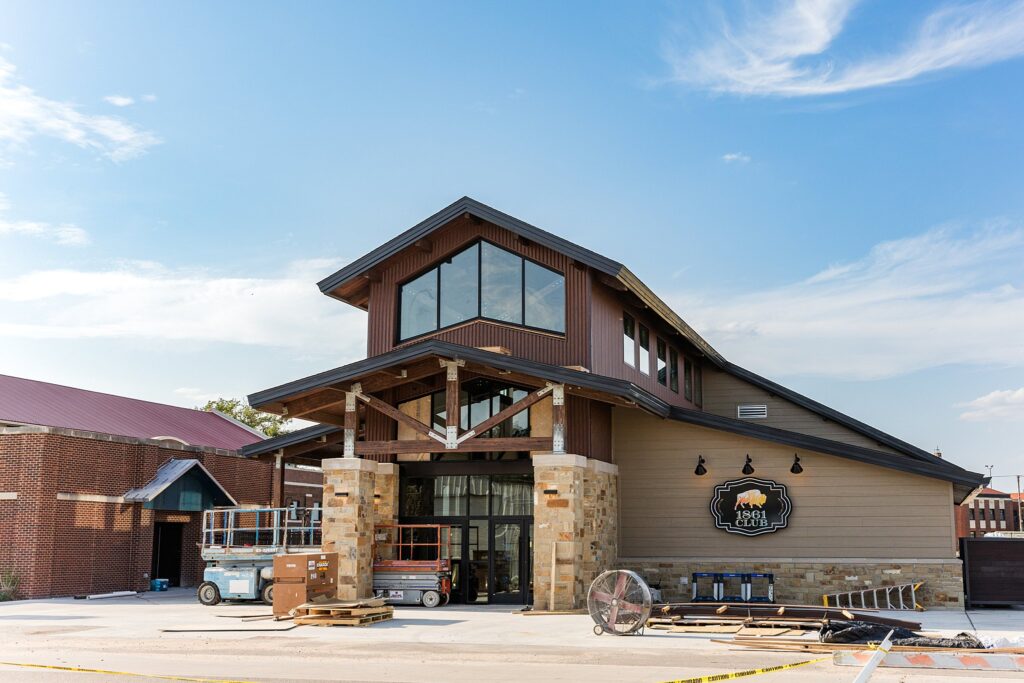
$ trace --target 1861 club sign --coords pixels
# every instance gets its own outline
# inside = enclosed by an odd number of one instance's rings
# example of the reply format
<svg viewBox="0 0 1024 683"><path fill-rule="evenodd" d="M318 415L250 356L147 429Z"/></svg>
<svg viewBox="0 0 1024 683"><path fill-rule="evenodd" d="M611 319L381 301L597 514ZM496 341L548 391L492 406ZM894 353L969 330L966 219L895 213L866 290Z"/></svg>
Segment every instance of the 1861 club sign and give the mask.
<svg viewBox="0 0 1024 683"><path fill-rule="evenodd" d="M777 482L747 477L742 479L729 481L716 485L710 507L716 526L730 533L752 536L774 532L787 526L789 514L793 508L784 485Z"/></svg>

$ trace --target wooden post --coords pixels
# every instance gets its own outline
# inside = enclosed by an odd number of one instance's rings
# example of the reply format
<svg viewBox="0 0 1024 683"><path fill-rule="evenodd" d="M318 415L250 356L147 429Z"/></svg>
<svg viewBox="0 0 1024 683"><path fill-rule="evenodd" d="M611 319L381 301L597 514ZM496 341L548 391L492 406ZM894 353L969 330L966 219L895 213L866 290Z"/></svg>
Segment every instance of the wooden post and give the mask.
<svg viewBox="0 0 1024 683"><path fill-rule="evenodd" d="M559 384L552 387L552 452L558 454L565 453L565 417L566 419L564 385Z"/></svg>
<svg viewBox="0 0 1024 683"><path fill-rule="evenodd" d="M459 367L465 364L463 360L453 361L441 359L441 363L446 369L445 403L446 409L446 447L450 449L457 449L460 419L460 398Z"/></svg>
<svg viewBox="0 0 1024 683"><path fill-rule="evenodd" d="M274 507L284 508L285 504L285 471L283 451L279 449L275 455L275 467L277 471L278 479L277 484L278 484L275 497L276 501Z"/></svg>
<svg viewBox="0 0 1024 683"><path fill-rule="evenodd" d="M356 432L358 425L357 402L356 404L357 394L361 392L361 387L358 383L352 385L351 391L346 392L345 401L344 428L344 445L343 456L346 458L356 458L355 450Z"/></svg>

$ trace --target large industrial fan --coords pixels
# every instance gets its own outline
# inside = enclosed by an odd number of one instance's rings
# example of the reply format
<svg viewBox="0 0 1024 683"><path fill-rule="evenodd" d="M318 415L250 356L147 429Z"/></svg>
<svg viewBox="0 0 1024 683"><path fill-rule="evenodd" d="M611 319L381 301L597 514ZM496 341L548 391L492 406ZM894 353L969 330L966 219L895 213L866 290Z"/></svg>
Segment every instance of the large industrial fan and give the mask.
<svg viewBox="0 0 1024 683"><path fill-rule="evenodd" d="M605 633L617 635L626 635L641 633L651 614L652 608L652 595L648 586L637 573L627 570L610 570L603 573L594 580L589 589L587 599L589 612L595 623L594 633L598 635Z"/></svg>

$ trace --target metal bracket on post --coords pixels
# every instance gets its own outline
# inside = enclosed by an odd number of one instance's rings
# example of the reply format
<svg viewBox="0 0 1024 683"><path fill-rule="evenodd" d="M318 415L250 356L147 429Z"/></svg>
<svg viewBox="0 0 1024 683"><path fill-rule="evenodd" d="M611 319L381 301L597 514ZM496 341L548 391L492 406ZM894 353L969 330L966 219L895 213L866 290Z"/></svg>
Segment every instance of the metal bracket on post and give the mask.
<svg viewBox="0 0 1024 683"><path fill-rule="evenodd" d="M446 369L446 423L444 444L447 450L458 450L460 443L458 429L458 410L452 410L453 405L450 401L457 401L458 392L459 368L465 366L465 360L457 360L439 359L440 365ZM455 392L456 400L450 397L451 392ZM453 415L448 413L454 413L454 421Z"/></svg>
<svg viewBox="0 0 1024 683"><path fill-rule="evenodd" d="M552 404L553 408L552 439L552 453L565 453L565 424L564 420L565 412L565 400L564 385L560 384L552 385Z"/></svg>
<svg viewBox="0 0 1024 683"><path fill-rule="evenodd" d="M343 457L348 458L355 458L355 443L356 433L355 424L357 421L356 405L357 397L361 392L361 385L355 382L345 396L345 420Z"/></svg>

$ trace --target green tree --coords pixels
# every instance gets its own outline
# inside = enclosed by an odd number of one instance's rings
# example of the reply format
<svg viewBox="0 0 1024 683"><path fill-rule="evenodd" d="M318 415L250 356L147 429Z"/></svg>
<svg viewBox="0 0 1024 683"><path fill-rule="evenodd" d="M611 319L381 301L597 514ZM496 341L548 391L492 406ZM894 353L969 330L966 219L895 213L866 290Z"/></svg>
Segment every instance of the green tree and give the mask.
<svg viewBox="0 0 1024 683"><path fill-rule="evenodd" d="M201 409L207 411L215 410L224 413L241 422L271 437L282 435L290 431L290 421L286 418L254 409L242 400L235 398L228 399L224 398L219 398L207 402Z"/></svg>

